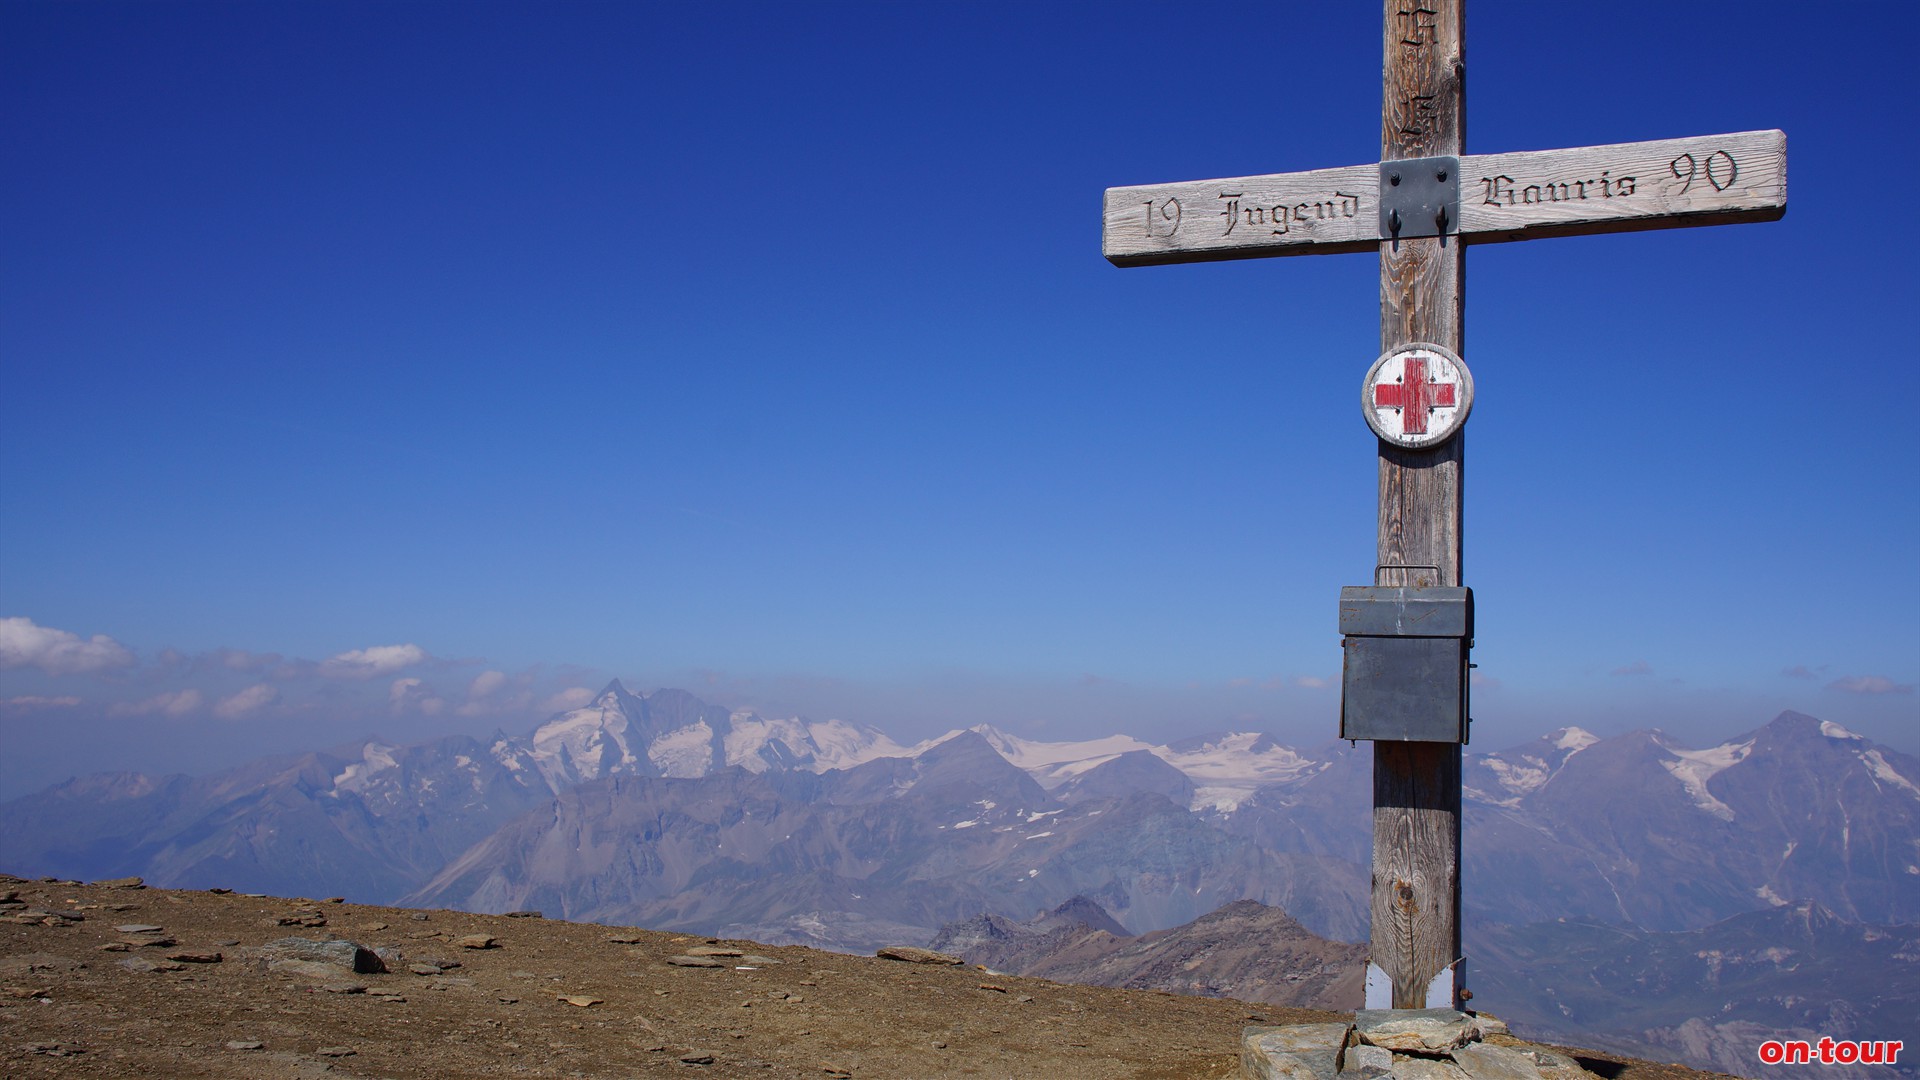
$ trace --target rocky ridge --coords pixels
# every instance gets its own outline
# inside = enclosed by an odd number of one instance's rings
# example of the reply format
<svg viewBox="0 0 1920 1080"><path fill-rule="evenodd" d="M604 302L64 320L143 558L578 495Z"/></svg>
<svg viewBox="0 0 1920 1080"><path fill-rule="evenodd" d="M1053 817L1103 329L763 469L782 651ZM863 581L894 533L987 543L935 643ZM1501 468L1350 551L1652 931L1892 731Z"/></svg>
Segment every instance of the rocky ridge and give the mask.
<svg viewBox="0 0 1920 1080"><path fill-rule="evenodd" d="M952 965L915 963L545 919L405 909L217 892L0 878L0 1071L11 1077L381 1077L398 1080L622 1075L799 1078L1013 1077L1019 1080L1222 1080L1239 1075L1238 1050L1246 1024L1343 1023L1337 1014L1150 992L1066 985ZM1579 1064L1612 1080L1705 1080L1692 1070L1576 1051Z"/></svg>

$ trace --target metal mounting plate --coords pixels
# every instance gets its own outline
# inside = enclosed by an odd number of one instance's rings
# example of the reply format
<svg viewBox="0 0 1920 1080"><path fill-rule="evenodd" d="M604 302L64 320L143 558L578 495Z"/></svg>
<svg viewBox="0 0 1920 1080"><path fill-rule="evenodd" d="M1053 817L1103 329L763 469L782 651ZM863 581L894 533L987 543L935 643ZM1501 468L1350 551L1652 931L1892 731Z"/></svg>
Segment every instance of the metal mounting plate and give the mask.
<svg viewBox="0 0 1920 1080"><path fill-rule="evenodd" d="M1404 239L1458 234L1460 215L1460 163L1456 156L1389 160L1380 163L1379 194L1379 220L1381 236L1391 239Z"/></svg>

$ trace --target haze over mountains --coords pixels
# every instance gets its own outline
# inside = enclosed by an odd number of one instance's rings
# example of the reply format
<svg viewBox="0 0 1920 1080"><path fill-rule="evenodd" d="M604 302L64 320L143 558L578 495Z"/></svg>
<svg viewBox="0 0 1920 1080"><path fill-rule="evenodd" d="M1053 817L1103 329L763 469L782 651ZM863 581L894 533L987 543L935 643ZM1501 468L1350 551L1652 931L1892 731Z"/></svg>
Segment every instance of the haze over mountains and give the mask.
<svg viewBox="0 0 1920 1080"><path fill-rule="evenodd" d="M1278 907L1308 931L1334 941L1365 941L1370 830L1370 750L1338 742L1302 751L1255 733L1220 733L1161 747L1122 735L1084 742L1040 743L979 725L907 747L861 725L729 712L676 689L637 697L615 682L587 706L555 715L526 736L450 737L403 747L368 740L328 751L258 761L206 777L105 774L83 777L5 805L0 869L92 879L138 873L155 883L499 911L535 908L554 916L857 950L930 940L944 926L991 914L1015 924L1081 896L1134 936L1181 926L1241 899ZM1567 728L1523 746L1467 756L1463 879L1471 948L1502 956L1505 976L1481 978L1488 1008L1521 1014L1555 998L1530 981L1592 925L1623 927L1646 942L1768 912L1819 912L1817 919L1888 926L1920 921L1920 762L1812 717L1786 712L1760 728L1708 749L1687 748L1655 730L1602 739ZM1629 1010L1588 1004L1540 1022L1625 1024L1644 1045L1666 1045ZM1858 945L1859 961L1913 968L1886 933ZM1687 1036L1701 1055L1717 1044L1711 1032ZM1880 1015L1865 1004L1848 1014L1861 1025Z"/></svg>

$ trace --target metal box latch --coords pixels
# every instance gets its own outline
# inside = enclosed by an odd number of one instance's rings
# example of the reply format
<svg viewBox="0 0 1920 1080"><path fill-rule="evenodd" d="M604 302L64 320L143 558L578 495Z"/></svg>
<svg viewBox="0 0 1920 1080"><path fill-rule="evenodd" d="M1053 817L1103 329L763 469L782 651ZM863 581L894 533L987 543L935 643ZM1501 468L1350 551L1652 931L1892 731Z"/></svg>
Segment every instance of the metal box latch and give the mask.
<svg viewBox="0 0 1920 1080"><path fill-rule="evenodd" d="M1379 167L1379 227L1382 238L1392 240L1453 235L1459 233L1460 201L1460 162L1456 156L1384 160Z"/></svg>
<svg viewBox="0 0 1920 1080"><path fill-rule="evenodd" d="M1471 589L1460 587L1356 586L1341 589L1339 621L1344 653L1340 736L1352 740L1468 742L1469 652L1473 643L1473 605Z"/></svg>

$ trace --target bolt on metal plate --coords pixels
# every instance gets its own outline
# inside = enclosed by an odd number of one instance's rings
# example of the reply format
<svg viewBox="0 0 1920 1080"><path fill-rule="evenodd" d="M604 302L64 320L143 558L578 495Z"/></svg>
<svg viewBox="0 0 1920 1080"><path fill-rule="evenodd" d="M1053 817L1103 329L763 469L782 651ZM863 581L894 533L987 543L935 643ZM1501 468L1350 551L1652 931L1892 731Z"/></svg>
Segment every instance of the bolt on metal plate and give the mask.
<svg viewBox="0 0 1920 1080"><path fill-rule="evenodd" d="M1380 163L1379 194L1379 225L1382 238L1393 240L1458 234L1460 198L1459 158L1452 156L1388 160Z"/></svg>

